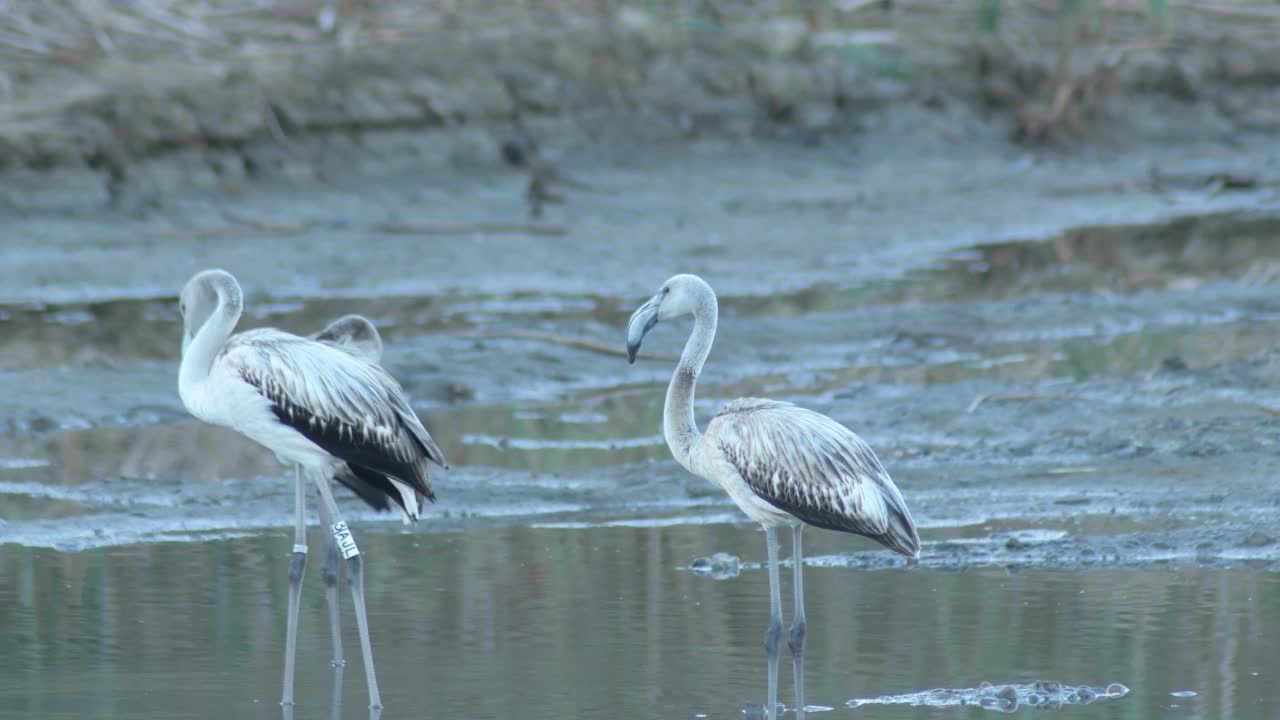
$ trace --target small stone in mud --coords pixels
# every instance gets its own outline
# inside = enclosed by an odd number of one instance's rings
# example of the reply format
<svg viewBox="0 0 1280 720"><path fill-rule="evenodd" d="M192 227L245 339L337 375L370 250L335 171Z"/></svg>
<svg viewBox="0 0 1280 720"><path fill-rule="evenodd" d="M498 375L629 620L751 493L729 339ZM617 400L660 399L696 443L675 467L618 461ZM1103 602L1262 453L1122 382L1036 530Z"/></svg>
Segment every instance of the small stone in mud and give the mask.
<svg viewBox="0 0 1280 720"><path fill-rule="evenodd" d="M1005 547L1008 550L1017 550L1024 549L1030 546L1030 544L1015 537L1011 537L1006 540Z"/></svg>
<svg viewBox="0 0 1280 720"><path fill-rule="evenodd" d="M1054 504L1061 505L1086 505L1092 501L1086 497L1073 497L1071 498L1061 498L1054 501Z"/></svg>
<svg viewBox="0 0 1280 720"><path fill-rule="evenodd" d="M1212 457L1221 455L1226 452L1224 448L1217 444L1206 441L1190 443L1186 451L1188 455L1195 457Z"/></svg>
<svg viewBox="0 0 1280 720"><path fill-rule="evenodd" d="M1275 539L1271 536L1258 530L1254 530L1247 535L1240 544L1245 547L1263 547L1275 543Z"/></svg>
<svg viewBox="0 0 1280 720"><path fill-rule="evenodd" d="M536 149L532 145L531 141L524 138L514 138L501 142L500 151L504 161L509 165L515 167L522 167L526 165L530 155L536 153Z"/></svg>
<svg viewBox="0 0 1280 720"><path fill-rule="evenodd" d="M1188 369L1188 365L1182 357L1176 355L1165 357L1161 364L1161 370L1172 372L1184 371Z"/></svg>
<svg viewBox="0 0 1280 720"><path fill-rule="evenodd" d="M453 404L461 402L473 400L475 396L475 390L459 382L451 382L446 385L445 390L446 402Z"/></svg>

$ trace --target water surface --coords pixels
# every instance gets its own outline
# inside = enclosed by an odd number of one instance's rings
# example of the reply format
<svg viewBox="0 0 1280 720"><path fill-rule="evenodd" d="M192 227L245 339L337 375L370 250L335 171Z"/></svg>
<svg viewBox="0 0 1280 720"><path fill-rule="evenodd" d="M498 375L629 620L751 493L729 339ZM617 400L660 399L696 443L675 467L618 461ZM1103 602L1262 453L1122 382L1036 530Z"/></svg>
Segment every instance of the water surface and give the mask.
<svg viewBox="0 0 1280 720"><path fill-rule="evenodd" d="M386 718L739 718L745 705L763 700L765 676L761 639L767 608L762 536L754 528L722 524L678 527L562 529L511 527L455 533L363 532L370 614ZM1098 686L1122 682L1131 694L1065 710L1077 718L1274 718L1280 691L1273 678L1280 590L1276 575L1234 570L1174 569L1010 572L998 569L950 572L913 568L868 571L842 567L808 567L806 587L810 628L806 668L809 705L832 708L819 717L946 718L976 711L895 706L849 709L848 700L936 688L1046 680ZM8 545L0 555L0 709L0 716L47 718L276 718L284 629L288 532L211 542L128 545L70 554ZM297 717L330 717L333 685L321 586L313 563L304 589ZM366 718L365 689L347 597L344 601L347 662L339 717ZM693 558L716 551L738 554L748 564L739 576L720 581L685 570ZM807 549L814 554L882 552L861 540L810 531ZM779 700L791 704L790 664L784 647Z"/></svg>

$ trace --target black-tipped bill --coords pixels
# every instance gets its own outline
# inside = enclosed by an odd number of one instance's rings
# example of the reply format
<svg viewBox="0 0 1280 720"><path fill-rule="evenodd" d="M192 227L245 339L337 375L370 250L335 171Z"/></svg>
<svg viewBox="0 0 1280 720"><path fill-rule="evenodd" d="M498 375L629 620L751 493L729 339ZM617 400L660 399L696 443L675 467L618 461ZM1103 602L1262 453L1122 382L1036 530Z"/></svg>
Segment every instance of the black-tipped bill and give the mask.
<svg viewBox="0 0 1280 720"><path fill-rule="evenodd" d="M643 339L650 329L658 323L658 307L662 296L655 296L636 310L631 317L628 325L627 346L628 363L633 363L641 346Z"/></svg>

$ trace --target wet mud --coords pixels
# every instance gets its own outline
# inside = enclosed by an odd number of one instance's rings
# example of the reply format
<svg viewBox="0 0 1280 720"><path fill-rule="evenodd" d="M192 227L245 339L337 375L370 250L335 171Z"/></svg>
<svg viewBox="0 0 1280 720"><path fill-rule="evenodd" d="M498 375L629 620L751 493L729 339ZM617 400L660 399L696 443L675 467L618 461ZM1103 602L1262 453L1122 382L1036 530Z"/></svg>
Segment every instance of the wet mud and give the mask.
<svg viewBox="0 0 1280 720"><path fill-rule="evenodd" d="M511 241L480 235L455 243L402 239L369 254L364 274L329 264L316 278L295 267L343 253L340 236L311 232L304 243L278 245L280 265L247 262L261 238L228 239L189 257L192 246L118 237L118 250L155 249L141 263L95 267L71 283L76 257L28 242L9 249L10 301L0 316L4 422L0 446L0 507L5 541L71 550L124 543L238 536L288 526L289 484L272 456L232 433L200 426L185 414L175 391L179 322L172 298L186 271L175 276L172 265L220 264L241 275L250 295L243 327L270 325L308 333L342 312L363 312L379 325L387 344L385 363L401 380L455 467L435 479L441 500L419 532L516 523L558 528L743 522L722 494L671 463L660 433L662 391L686 328L660 324L635 367L623 360L620 331L633 305L672 271L701 271L722 291L722 327L699 389L698 413L705 418L726 400L750 393L794 400L846 422L873 445L907 495L926 542L921 565L936 567L1138 567L1171 564L1274 567L1280 556L1274 534L1276 430L1280 430L1280 362L1272 349L1280 332L1278 220L1267 191L1190 197L1151 222L1073 226L1021 241L963 242L979 229L961 225L951 236L879 239L836 230L828 208L777 206L777 193L752 186L723 187L720 195L769 197L778 229L734 224L741 212L648 189L648 200L686 217L700 243L672 242L642 217L632 228L610 200L578 220L587 225L618 221L611 236L578 230L561 240ZM855 551L806 559L817 567L900 567L903 560L860 544ZM731 578L760 564L730 556L689 560L694 573ZM835 168L810 168L785 192L826 197ZM1040 193L1046 212L1038 221L1076 217L1078 202ZM777 234L805 226L827 229L779 253ZM347 504L359 522L398 533L394 519ZM434 252L476 271L444 282ZM423 272L389 272L399 256L421 258ZM518 262L537 271L505 276L500 265ZM482 184L452 191L472 201L484 195ZM584 252L601 274L573 272ZM772 272L761 275L762 252L777 257ZM796 173L787 163L762 175Z"/></svg>

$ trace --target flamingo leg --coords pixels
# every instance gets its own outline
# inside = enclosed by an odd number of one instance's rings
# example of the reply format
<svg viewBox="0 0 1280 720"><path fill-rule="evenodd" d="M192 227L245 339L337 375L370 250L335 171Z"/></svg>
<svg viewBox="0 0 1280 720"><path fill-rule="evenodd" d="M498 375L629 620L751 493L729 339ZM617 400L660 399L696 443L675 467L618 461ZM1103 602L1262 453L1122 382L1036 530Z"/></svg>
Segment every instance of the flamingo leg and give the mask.
<svg viewBox="0 0 1280 720"><path fill-rule="evenodd" d="M328 610L333 656L332 664L336 667L342 667L345 663L342 645L340 623L340 605L338 589L341 567L341 558L331 530L334 520L326 504L322 501L319 505L321 524L325 539L325 558L322 570L322 576L325 586L326 605Z"/></svg>
<svg viewBox="0 0 1280 720"><path fill-rule="evenodd" d="M342 680L344 672L344 665L334 665L332 694L331 697L331 720L341 720L342 716L341 712L342 698Z"/></svg>
<svg viewBox="0 0 1280 720"><path fill-rule="evenodd" d="M317 475L316 482L323 502L326 506L333 522L329 530L340 553L346 559L353 603L355 611L368 687L370 709L380 709L382 706L375 673L366 610L363 584L362 563L363 559L355 543L353 535L342 518L329 485L329 478Z"/></svg>
<svg viewBox="0 0 1280 720"><path fill-rule="evenodd" d="M765 528L770 589L770 621L765 634L765 645L768 667L768 692L765 710L765 715L768 720L775 720L777 711L777 680L779 656L779 644L782 627L782 622L778 557L779 553L776 529L770 525Z"/></svg>
<svg viewBox="0 0 1280 720"><path fill-rule="evenodd" d="M789 647L792 653L795 694L795 710L798 720L802 720L805 712L804 693L803 657L806 628L803 593L803 560L801 544L803 525L793 525L793 581L794 611L793 622L789 631Z"/></svg>
<svg viewBox="0 0 1280 720"><path fill-rule="evenodd" d="M284 674L281 705L292 706L294 702L294 682L298 615L299 617L301 585L306 565L307 555L305 513L305 489L301 466L295 466L295 540L288 568L289 590Z"/></svg>

